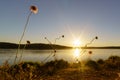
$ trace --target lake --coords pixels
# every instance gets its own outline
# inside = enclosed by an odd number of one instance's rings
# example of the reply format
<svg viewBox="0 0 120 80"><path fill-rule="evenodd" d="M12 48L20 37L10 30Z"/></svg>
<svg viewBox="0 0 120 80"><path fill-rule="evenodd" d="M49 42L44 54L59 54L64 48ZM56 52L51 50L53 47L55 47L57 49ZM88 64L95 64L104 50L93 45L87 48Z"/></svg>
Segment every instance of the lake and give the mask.
<svg viewBox="0 0 120 80"><path fill-rule="evenodd" d="M103 59L105 60L106 59L110 56L115 55L120 56L120 49L88 49L84 50L76 49L67 49L63 50L56 50L56 51L55 55L53 50L19 50L19 52L17 56L18 56L17 59L18 62L19 60L22 52L22 61L26 61L41 62L45 62L50 61L56 59L63 59L69 62L76 62L77 60L92 59L94 60ZM9 63L12 64L14 61L16 55L17 49L0 49L0 64L3 64L7 59Z"/></svg>

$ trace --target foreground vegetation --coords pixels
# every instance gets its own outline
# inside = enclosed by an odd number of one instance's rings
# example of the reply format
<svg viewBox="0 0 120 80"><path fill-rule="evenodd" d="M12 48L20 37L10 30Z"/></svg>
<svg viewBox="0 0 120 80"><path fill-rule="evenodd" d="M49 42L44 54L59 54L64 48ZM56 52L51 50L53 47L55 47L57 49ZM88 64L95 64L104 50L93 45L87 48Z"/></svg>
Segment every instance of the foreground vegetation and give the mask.
<svg viewBox="0 0 120 80"><path fill-rule="evenodd" d="M120 57L116 56L111 56L106 60L104 60L100 59L96 61L90 60L83 61L76 63L69 63L66 61L62 60L58 60L52 61L45 63L25 62L22 62L18 64L13 65L9 65L6 61L3 65L0 66L0 80L120 80Z"/></svg>

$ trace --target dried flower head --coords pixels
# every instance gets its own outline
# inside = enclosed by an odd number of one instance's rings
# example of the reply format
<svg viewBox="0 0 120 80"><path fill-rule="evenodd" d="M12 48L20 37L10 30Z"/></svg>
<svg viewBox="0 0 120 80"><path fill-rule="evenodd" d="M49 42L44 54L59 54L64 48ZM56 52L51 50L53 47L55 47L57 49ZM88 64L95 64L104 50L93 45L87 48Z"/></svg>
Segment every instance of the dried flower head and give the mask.
<svg viewBox="0 0 120 80"><path fill-rule="evenodd" d="M90 54L92 54L92 51L87 52Z"/></svg>
<svg viewBox="0 0 120 80"><path fill-rule="evenodd" d="M97 35L95 38L96 39L98 39Z"/></svg>
<svg viewBox="0 0 120 80"><path fill-rule="evenodd" d="M44 38L47 39L47 37Z"/></svg>
<svg viewBox="0 0 120 80"><path fill-rule="evenodd" d="M62 35L62 38L64 38L64 35Z"/></svg>
<svg viewBox="0 0 120 80"><path fill-rule="evenodd" d="M27 44L30 44L30 42L31 41L27 40Z"/></svg>
<svg viewBox="0 0 120 80"><path fill-rule="evenodd" d="M31 13L32 12L35 14L39 13L38 12L38 8L37 7L32 5L33 6L30 6Z"/></svg>
<svg viewBox="0 0 120 80"><path fill-rule="evenodd" d="M56 50L54 50L54 53L56 53Z"/></svg>

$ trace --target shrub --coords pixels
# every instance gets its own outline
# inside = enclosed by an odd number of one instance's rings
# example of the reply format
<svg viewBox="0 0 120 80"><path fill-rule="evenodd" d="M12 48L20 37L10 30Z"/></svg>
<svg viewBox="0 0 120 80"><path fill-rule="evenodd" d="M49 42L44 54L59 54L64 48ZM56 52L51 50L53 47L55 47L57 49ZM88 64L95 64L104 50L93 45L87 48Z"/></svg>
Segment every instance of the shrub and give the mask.
<svg viewBox="0 0 120 80"><path fill-rule="evenodd" d="M120 57L116 56L111 56L106 60L104 65L105 69L112 70L120 70L119 66L120 68Z"/></svg>
<svg viewBox="0 0 120 80"><path fill-rule="evenodd" d="M101 65L105 63L104 60L100 59L96 62Z"/></svg>
<svg viewBox="0 0 120 80"><path fill-rule="evenodd" d="M48 74L48 75L52 75L58 71L58 70L66 68L69 66L68 62L63 60L54 60L56 61L51 61L44 64L42 67L43 72L49 73Z"/></svg>
<svg viewBox="0 0 120 80"><path fill-rule="evenodd" d="M99 66L98 65L95 61L91 60L89 60L85 63L85 67L86 66L91 69L95 70L99 70Z"/></svg>

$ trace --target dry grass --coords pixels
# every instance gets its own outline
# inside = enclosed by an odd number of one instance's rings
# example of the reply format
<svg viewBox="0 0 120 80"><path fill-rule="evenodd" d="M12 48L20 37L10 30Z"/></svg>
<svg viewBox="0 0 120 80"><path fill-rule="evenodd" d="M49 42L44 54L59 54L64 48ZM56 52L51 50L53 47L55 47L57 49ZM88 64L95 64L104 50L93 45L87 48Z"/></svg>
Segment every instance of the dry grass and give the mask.
<svg viewBox="0 0 120 80"><path fill-rule="evenodd" d="M48 62L44 64L29 62L22 62L18 64L14 65L11 65L11 66L6 62L2 65L0 67L0 80L119 80L120 78L120 70L119 65L120 67L120 60L119 62L120 57L116 56L112 56L105 60L100 60L96 61L90 60L83 63L82 62L76 63L71 64L66 61L62 60L57 60Z"/></svg>

